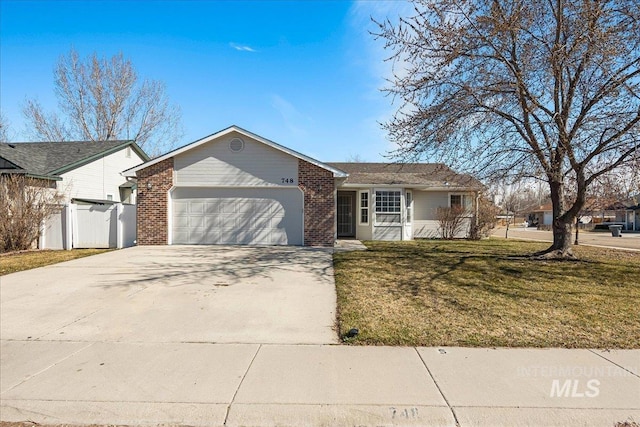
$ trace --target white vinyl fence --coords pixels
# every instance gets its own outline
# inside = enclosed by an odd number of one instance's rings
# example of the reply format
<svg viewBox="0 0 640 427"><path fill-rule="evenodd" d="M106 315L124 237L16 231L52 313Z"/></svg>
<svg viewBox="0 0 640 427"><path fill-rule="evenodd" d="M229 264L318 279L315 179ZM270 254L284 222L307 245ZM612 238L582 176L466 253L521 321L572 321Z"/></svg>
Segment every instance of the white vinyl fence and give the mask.
<svg viewBox="0 0 640 427"><path fill-rule="evenodd" d="M64 206L59 213L54 214L45 221L41 228L39 244L39 248L44 249L100 248L120 248L134 246L136 237L136 206L120 203L111 205L95 204L75 204L71 203Z"/></svg>

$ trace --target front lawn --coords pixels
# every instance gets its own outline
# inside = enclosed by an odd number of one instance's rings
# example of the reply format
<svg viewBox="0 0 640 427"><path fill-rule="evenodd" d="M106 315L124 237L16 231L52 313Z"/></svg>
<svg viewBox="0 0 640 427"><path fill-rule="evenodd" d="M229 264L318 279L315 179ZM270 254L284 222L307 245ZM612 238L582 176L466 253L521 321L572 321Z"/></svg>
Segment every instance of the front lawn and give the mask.
<svg viewBox="0 0 640 427"><path fill-rule="evenodd" d="M426 346L613 348L640 348L640 253L582 246L574 249L581 261L536 261L525 256L550 244L497 239L479 241L447 241L433 240L406 242L365 242L368 251L343 252L334 254L334 260L338 298L338 322L341 336L352 328L359 328L359 336L345 340L357 344Z"/></svg>
<svg viewBox="0 0 640 427"><path fill-rule="evenodd" d="M76 249L72 250L37 250L5 254L0 254L0 276L16 272L58 263L101 253L108 251L110 249Z"/></svg>

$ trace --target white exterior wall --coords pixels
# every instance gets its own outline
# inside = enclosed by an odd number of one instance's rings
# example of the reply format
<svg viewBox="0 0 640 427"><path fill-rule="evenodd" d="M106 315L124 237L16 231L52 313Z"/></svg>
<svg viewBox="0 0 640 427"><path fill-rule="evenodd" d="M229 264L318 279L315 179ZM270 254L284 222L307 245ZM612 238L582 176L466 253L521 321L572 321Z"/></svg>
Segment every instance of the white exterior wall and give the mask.
<svg viewBox="0 0 640 427"><path fill-rule="evenodd" d="M437 209L440 207L449 207L450 194L464 194L473 195L473 193L466 192L428 191L421 191L417 190L413 192L414 204L413 236L416 238L440 238L439 226L437 218ZM467 237L471 223L471 218L464 219L459 238Z"/></svg>
<svg viewBox="0 0 640 427"><path fill-rule="evenodd" d="M447 207L449 204L449 192L427 192L417 190L413 192L414 204L414 209L413 234L415 238L436 238L440 235L438 230L437 211L437 207Z"/></svg>
<svg viewBox="0 0 640 427"><path fill-rule="evenodd" d="M178 155L174 159L174 185L179 186L275 186L298 187L298 159L292 156L253 140L245 136L233 132L220 139L207 143ZM234 138L241 138L244 142L244 149L239 152L230 151L229 142Z"/></svg>
<svg viewBox="0 0 640 427"><path fill-rule="evenodd" d="M65 173L60 176L64 179L57 182L57 190L64 194L67 202L73 198L97 199L106 200L108 193L112 195L114 201L121 202L119 186L127 182L125 177L120 174L123 171L140 164L144 161L134 150L130 150L131 155L128 159L126 156L127 148L123 149L103 157L97 159L90 163ZM135 203L135 197L133 197L132 203Z"/></svg>

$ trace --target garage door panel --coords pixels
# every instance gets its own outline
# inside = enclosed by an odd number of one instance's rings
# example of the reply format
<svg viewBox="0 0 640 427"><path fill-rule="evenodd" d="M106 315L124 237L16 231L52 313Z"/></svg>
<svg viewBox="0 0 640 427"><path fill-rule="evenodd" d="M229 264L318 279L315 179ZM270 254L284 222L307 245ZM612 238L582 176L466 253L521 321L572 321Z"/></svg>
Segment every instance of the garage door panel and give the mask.
<svg viewBox="0 0 640 427"><path fill-rule="evenodd" d="M196 201L192 201L189 205L189 213L194 214L200 214L204 213L204 207L205 203L204 202Z"/></svg>
<svg viewBox="0 0 640 427"><path fill-rule="evenodd" d="M184 229L188 230L189 224L189 218L187 217L182 216L174 214L174 230L179 231L180 229Z"/></svg>
<svg viewBox="0 0 640 427"><path fill-rule="evenodd" d="M190 228L194 228L203 229L205 225L205 218L202 216L198 216L191 214L188 218L189 226Z"/></svg>
<svg viewBox="0 0 640 427"><path fill-rule="evenodd" d="M173 239L175 243L179 243L184 244L189 241L189 231L187 230L176 230L174 229L173 235Z"/></svg>
<svg viewBox="0 0 640 427"><path fill-rule="evenodd" d="M217 215L219 212L219 203L215 202L205 202L204 212L208 215Z"/></svg>
<svg viewBox="0 0 640 427"><path fill-rule="evenodd" d="M180 244L243 244L302 245L302 219L303 195L297 188L277 189L216 189L176 188L173 195L173 243Z"/></svg>
<svg viewBox="0 0 640 427"><path fill-rule="evenodd" d="M178 215L179 216L188 213L189 206L188 202L183 201L179 200L175 200L173 204L173 213Z"/></svg>

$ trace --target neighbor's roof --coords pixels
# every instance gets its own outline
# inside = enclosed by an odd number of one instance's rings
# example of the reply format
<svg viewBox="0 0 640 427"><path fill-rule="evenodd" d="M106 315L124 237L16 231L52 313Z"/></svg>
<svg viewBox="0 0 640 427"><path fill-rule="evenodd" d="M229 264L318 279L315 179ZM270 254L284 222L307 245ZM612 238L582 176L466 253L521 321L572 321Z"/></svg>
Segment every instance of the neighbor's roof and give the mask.
<svg viewBox="0 0 640 427"><path fill-rule="evenodd" d="M134 176L137 171L143 169L167 159L175 156L199 146L205 144L230 133L235 132L262 143L273 148L310 163L329 171L333 173L335 177L345 177L346 175L343 171L293 150L283 146L237 126L232 124L232 126L188 144L178 148L158 157L123 172L124 176Z"/></svg>
<svg viewBox="0 0 640 427"><path fill-rule="evenodd" d="M447 166L440 163L342 163L330 162L329 165L348 173L348 177L343 184L350 185L399 185L426 188L466 188L479 189L484 186L475 178L470 175L457 173Z"/></svg>
<svg viewBox="0 0 640 427"><path fill-rule="evenodd" d="M91 162L101 157L120 150L129 146L146 161L150 157L133 141L112 140L96 142L92 141L58 142L32 142L10 143L0 143L0 158L6 161L1 163L0 173L23 173L32 176L55 179L61 174Z"/></svg>
<svg viewBox="0 0 640 427"><path fill-rule="evenodd" d="M532 212L541 212L552 211L553 207L551 202L546 203L541 205L539 205L531 209Z"/></svg>

